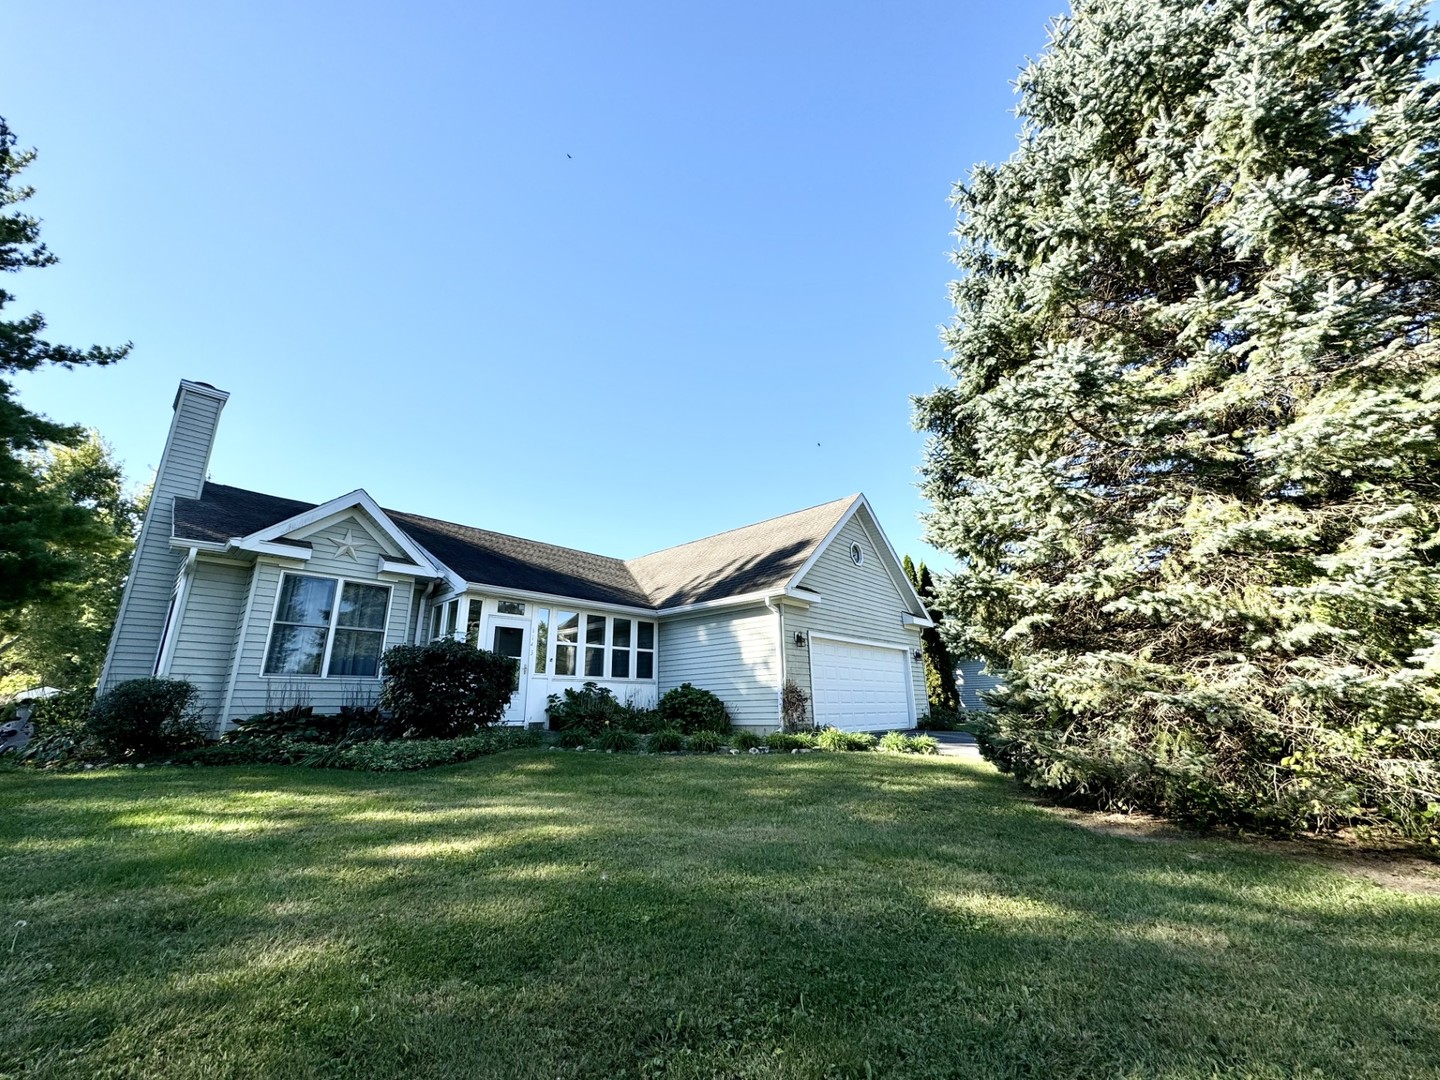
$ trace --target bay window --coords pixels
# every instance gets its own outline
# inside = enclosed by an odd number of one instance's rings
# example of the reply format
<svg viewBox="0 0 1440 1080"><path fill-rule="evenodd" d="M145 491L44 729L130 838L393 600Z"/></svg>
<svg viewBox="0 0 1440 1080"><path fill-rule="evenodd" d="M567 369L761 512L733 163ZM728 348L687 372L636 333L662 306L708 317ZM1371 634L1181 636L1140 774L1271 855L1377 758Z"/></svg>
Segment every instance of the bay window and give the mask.
<svg viewBox="0 0 1440 1080"><path fill-rule="evenodd" d="M390 587L287 572L282 577L263 673L268 675L346 677L374 677L378 675L390 595Z"/></svg>

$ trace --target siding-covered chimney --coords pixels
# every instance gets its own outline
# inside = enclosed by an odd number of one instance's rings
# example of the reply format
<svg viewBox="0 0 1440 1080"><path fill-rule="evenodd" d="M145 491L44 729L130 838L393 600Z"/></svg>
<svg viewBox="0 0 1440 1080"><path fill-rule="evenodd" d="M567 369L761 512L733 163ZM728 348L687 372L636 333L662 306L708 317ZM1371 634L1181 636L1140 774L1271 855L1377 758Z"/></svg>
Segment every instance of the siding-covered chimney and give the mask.
<svg viewBox="0 0 1440 1080"><path fill-rule="evenodd" d="M152 675L165 628L172 592L184 554L169 547L173 528L173 502L176 497L199 498L205 481L220 414L229 394L202 382L181 381L174 401L172 422L155 480L150 502L139 533L130 573L126 582L100 681L101 692L118 683Z"/></svg>

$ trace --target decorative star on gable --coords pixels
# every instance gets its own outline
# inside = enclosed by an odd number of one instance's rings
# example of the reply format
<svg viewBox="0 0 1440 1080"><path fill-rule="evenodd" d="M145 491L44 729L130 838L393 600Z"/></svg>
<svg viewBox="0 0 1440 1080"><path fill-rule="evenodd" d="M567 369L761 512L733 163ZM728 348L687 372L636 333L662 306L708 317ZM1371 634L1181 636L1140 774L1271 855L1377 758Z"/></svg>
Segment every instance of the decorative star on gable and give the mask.
<svg viewBox="0 0 1440 1080"><path fill-rule="evenodd" d="M336 558L347 557L358 562L356 543L353 537L353 531L347 527L345 534L337 543Z"/></svg>

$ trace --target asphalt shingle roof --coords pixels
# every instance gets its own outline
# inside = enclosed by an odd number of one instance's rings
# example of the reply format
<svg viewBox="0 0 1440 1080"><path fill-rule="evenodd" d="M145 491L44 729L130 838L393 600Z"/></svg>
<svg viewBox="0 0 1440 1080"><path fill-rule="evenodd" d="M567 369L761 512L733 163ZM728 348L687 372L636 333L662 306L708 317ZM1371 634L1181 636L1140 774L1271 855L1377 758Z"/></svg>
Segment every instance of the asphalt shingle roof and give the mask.
<svg viewBox="0 0 1440 1080"><path fill-rule="evenodd" d="M626 561L398 511L385 510L398 527L467 582L604 602L659 609L705 602L783 586L806 560L859 496L852 496ZM248 535L311 509L317 505L207 482L200 498L174 500L174 537L222 543L232 538Z"/></svg>

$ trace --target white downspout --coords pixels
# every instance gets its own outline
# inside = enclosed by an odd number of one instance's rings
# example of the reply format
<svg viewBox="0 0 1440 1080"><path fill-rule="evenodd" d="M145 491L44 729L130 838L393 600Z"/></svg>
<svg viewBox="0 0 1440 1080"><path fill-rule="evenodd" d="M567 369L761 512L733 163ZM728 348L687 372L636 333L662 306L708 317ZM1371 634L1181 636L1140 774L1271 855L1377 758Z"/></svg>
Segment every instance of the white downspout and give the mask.
<svg viewBox="0 0 1440 1080"><path fill-rule="evenodd" d="M767 596L765 606L777 615L777 726L783 730L783 691L785 680L785 646L783 606L777 602L776 596Z"/></svg>

